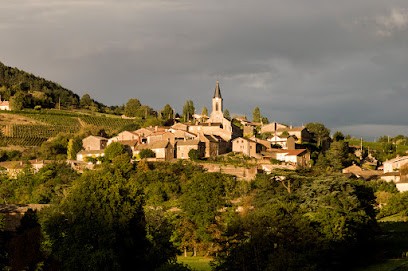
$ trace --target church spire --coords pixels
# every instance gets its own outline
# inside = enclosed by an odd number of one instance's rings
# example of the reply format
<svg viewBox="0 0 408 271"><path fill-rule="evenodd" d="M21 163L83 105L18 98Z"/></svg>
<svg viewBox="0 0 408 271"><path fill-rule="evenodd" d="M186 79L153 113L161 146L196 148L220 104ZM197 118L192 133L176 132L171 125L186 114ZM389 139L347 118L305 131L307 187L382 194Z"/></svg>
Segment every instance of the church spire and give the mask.
<svg viewBox="0 0 408 271"><path fill-rule="evenodd" d="M219 81L217 79L216 84L215 91L214 93L214 97L212 98L220 98L222 99L219 85Z"/></svg>

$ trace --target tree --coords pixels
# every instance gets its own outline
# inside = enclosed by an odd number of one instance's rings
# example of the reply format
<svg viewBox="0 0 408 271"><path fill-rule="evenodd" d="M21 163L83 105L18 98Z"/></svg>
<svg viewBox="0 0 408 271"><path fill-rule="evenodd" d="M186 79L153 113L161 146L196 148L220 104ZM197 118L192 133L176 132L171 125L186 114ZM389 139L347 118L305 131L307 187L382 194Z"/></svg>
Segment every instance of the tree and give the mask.
<svg viewBox="0 0 408 271"><path fill-rule="evenodd" d="M128 147L118 142L113 142L109 145L108 145L104 151L104 159L109 162L113 160L115 158L123 154L129 155L128 156L130 160L131 154L131 152Z"/></svg>
<svg viewBox="0 0 408 271"><path fill-rule="evenodd" d="M202 110L201 115L206 116L208 116L208 111L207 107L204 106Z"/></svg>
<svg viewBox="0 0 408 271"><path fill-rule="evenodd" d="M337 141L332 143L330 147L327 151L325 155L327 159L329 165L333 170L338 171L346 167L351 165L353 158L349 153L349 150L348 143L343 141ZM354 156L354 157L356 161L356 157Z"/></svg>
<svg viewBox="0 0 408 271"><path fill-rule="evenodd" d="M187 100L184 105L183 108L183 118L184 122L188 122L189 121L192 119L192 115L195 113L195 109L194 104L192 100Z"/></svg>
<svg viewBox="0 0 408 271"><path fill-rule="evenodd" d="M174 111L172 107L168 104L167 103L161 111L161 116L163 120L168 120L173 119Z"/></svg>
<svg viewBox="0 0 408 271"><path fill-rule="evenodd" d="M40 148L39 151L39 155L42 159L51 160L59 160L66 159L68 143L69 141L69 135L65 134L59 134L58 136L49 141L46 141L42 143Z"/></svg>
<svg viewBox="0 0 408 271"><path fill-rule="evenodd" d="M270 176L265 175L257 176L254 184L255 192L251 196L253 208L244 213L232 217L227 229L224 233L226 240L221 244L222 248L216 259L216 270L349 270L347 264L363 257L361 251L367 251L369 239L376 227L375 213L373 208L374 198L372 190L365 186L365 182L353 181L342 178L319 178L297 173L282 172L275 173L292 180L292 190L290 194L276 181L271 182Z"/></svg>
<svg viewBox="0 0 408 271"><path fill-rule="evenodd" d="M255 107L253 111L253 122L260 122L261 120L261 113L259 107Z"/></svg>
<svg viewBox="0 0 408 271"><path fill-rule="evenodd" d="M139 154L139 155L141 159L150 158L154 158L156 154L150 149L144 149L140 151Z"/></svg>
<svg viewBox="0 0 408 271"><path fill-rule="evenodd" d="M164 262L149 262L146 257L152 246L146 238L146 222L143 207L143 195L136 185L126 181L120 174L116 174L106 169L101 171L87 172L76 183L67 197L57 206L52 207L42 220L42 227L46 234L46 244L49 244L49 252L52 258L59 262L62 270L131 270L137 267L144 270L152 270Z"/></svg>
<svg viewBox="0 0 408 271"><path fill-rule="evenodd" d="M263 117L262 115L261 121L262 119L262 124L265 125L265 124L269 124L269 119L267 117Z"/></svg>
<svg viewBox="0 0 408 271"><path fill-rule="evenodd" d="M85 94L81 97L80 102L80 106L83 108L88 108L93 105L93 100L91 98L89 94Z"/></svg>
<svg viewBox="0 0 408 271"><path fill-rule="evenodd" d="M194 161L198 160L200 159L200 155L199 151L195 149L191 149L188 153L189 158Z"/></svg>
<svg viewBox="0 0 408 271"><path fill-rule="evenodd" d="M330 130L327 128L321 123L315 122L310 123L306 124L306 129L313 134L315 140L318 147L321 147L323 142L324 141L330 138Z"/></svg>
<svg viewBox="0 0 408 271"><path fill-rule="evenodd" d="M210 244L214 242L209 231L212 225L216 224L219 210L226 205L228 200L231 196L232 191L236 184L235 180L229 176L218 173L196 173L183 187L183 194L181 197L181 206L185 213L187 218L196 228L194 245L193 243L194 254L196 254L199 243L203 243Z"/></svg>
<svg viewBox="0 0 408 271"><path fill-rule="evenodd" d="M71 160L76 160L76 156L79 151L81 151L82 147L82 141L80 138L76 137L77 138L71 138L68 143L67 150L67 158Z"/></svg>
<svg viewBox="0 0 408 271"><path fill-rule="evenodd" d="M230 113L228 109L225 109L223 113L225 118L229 120L231 120L231 118Z"/></svg>
<svg viewBox="0 0 408 271"><path fill-rule="evenodd" d="M25 94L22 92L20 91L15 94L15 95L11 97L10 102L10 106L12 110L17 110L15 111L22 110L24 107L24 100Z"/></svg>
<svg viewBox="0 0 408 271"><path fill-rule="evenodd" d="M138 116L138 111L141 106L141 104L139 100L135 98L130 98L132 99L129 99L125 106L124 113L127 117L134 117Z"/></svg>
<svg viewBox="0 0 408 271"><path fill-rule="evenodd" d="M345 138L342 132L338 131L336 131L333 135L333 140L336 141L343 141Z"/></svg>
<svg viewBox="0 0 408 271"><path fill-rule="evenodd" d="M312 229L306 217L300 211L294 203L287 202L268 204L261 208L256 208L248 214L241 217L236 215L226 231L226 243L216 259L216 270L221 270L225 271L234 270L271 270L275 271L286 270L314 270L313 268L318 262L319 256L317 252L319 237L316 231Z"/></svg>

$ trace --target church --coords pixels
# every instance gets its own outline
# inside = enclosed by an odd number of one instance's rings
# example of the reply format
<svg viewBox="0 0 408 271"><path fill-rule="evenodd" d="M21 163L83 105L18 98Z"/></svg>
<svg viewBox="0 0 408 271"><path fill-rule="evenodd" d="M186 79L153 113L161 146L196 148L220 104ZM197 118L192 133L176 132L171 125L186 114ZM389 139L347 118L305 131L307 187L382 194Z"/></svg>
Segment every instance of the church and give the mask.
<svg viewBox="0 0 408 271"><path fill-rule="evenodd" d="M232 124L232 122L224 117L223 108L223 100L219 83L217 80L212 101L212 111L210 115L209 119L204 122L198 122L194 125L189 126L189 132L199 134L220 136L224 141L230 141L237 137L242 136L242 130L238 127Z"/></svg>

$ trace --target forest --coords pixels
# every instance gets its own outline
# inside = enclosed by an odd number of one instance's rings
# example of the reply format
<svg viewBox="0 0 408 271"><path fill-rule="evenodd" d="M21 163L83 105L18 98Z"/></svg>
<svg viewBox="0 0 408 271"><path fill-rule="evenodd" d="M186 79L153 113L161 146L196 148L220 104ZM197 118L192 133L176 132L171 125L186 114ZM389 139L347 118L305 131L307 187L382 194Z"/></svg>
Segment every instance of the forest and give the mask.
<svg viewBox="0 0 408 271"><path fill-rule="evenodd" d="M260 174L251 182L241 181L232 176L219 173L209 173L191 162L179 161L175 163L149 163L143 160L133 164L124 149L109 150L104 162L96 170L87 171L80 175L63 162L55 162L34 173L28 168L14 180L1 175L0 190L0 201L4 203L33 203L50 204L40 212L27 212L15 235L32 243L33 250L41 253L30 253L31 257L23 257L17 253L24 246L24 242L12 242L1 250L3 268L11 265L19 270L158 270L189 270L188 266L176 262L176 255L205 255L213 259L211 265L214 270L344 270L377 260L382 248L376 238L382 234L376 219L406 211L405 193L398 193L394 185L379 181L366 182L358 179L350 179L336 173L324 174L317 170L279 171L273 174ZM379 208L385 194L388 203L386 208Z"/></svg>

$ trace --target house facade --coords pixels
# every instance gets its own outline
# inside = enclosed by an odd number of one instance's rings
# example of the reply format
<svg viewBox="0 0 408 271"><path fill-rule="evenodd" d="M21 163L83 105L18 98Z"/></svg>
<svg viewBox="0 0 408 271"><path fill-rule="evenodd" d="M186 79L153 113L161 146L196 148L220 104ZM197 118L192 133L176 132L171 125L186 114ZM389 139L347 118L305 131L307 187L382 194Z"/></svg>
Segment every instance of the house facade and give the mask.
<svg viewBox="0 0 408 271"><path fill-rule="evenodd" d="M177 141L176 144L176 158L179 159L189 159L189 154L190 150L197 150L199 154L199 157L204 157L205 155L205 143L200 141L197 139L193 140L189 140Z"/></svg>
<svg viewBox="0 0 408 271"><path fill-rule="evenodd" d="M272 137L267 139L272 145L278 145L282 147L282 149L287 149L291 150L295 149L296 144L296 140L294 136L280 137L275 135L275 136Z"/></svg>
<svg viewBox="0 0 408 271"><path fill-rule="evenodd" d="M290 128L286 125L280 123L274 122L271 123L263 125L262 126L260 130L260 133L274 133L278 131L278 129L286 129Z"/></svg>
<svg viewBox="0 0 408 271"><path fill-rule="evenodd" d="M145 149L149 149L153 151L155 155L156 160L160 160L169 161L173 159L174 159L174 150L173 145L169 142L165 140L161 141L157 141L152 143L140 144L135 147L133 154L135 156L139 155L140 151Z"/></svg>
<svg viewBox="0 0 408 271"><path fill-rule="evenodd" d="M108 141L108 139L103 137L90 135L82 140L83 149L88 151L93 150L102 150L106 148Z"/></svg>
<svg viewBox="0 0 408 271"><path fill-rule="evenodd" d="M384 173L399 171L401 167L407 164L408 164L408 156L404 156L400 157L397 157L393 159L385 161L383 164L384 169Z"/></svg>
<svg viewBox="0 0 408 271"><path fill-rule="evenodd" d="M252 157L258 157L261 152L266 150L265 146L250 139L245 138L241 137L239 137L232 140L232 151L236 153L241 153L247 156Z"/></svg>
<svg viewBox="0 0 408 271"><path fill-rule="evenodd" d="M0 98L0 110L4 110L9 111L11 110L9 101L2 101Z"/></svg>

